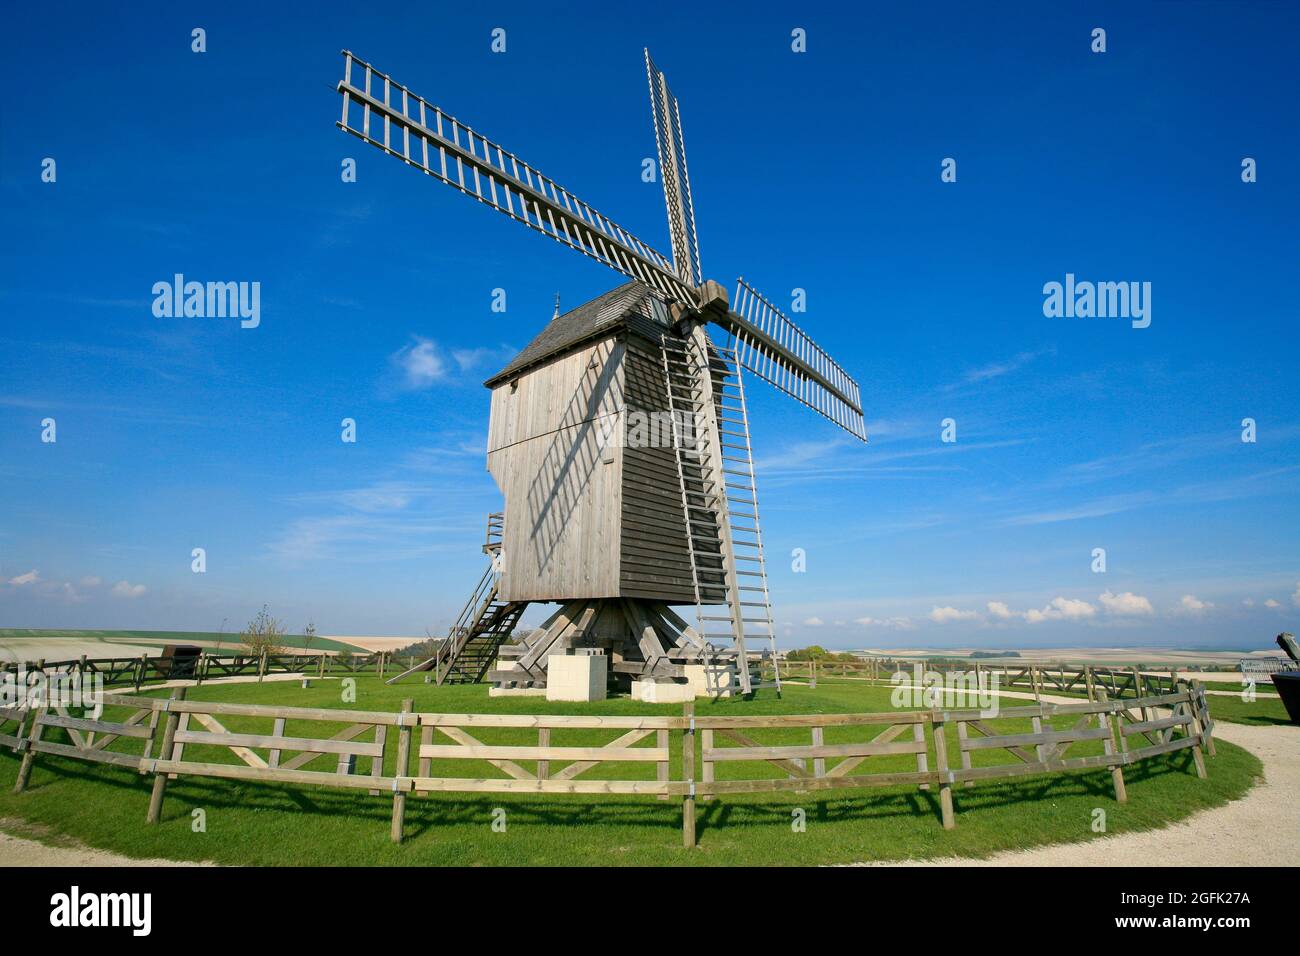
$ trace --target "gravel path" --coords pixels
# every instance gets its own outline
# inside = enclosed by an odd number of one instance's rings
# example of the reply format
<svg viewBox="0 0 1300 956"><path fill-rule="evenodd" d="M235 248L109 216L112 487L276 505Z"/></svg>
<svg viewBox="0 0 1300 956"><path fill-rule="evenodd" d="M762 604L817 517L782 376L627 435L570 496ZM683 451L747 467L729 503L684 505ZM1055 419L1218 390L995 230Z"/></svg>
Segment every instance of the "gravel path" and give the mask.
<svg viewBox="0 0 1300 956"><path fill-rule="evenodd" d="M110 852L93 849L72 841L61 841L59 845L50 845L1 831L31 832L31 828L22 821L0 817L0 867L92 867L115 866L140 867L172 867L197 865L163 859L133 859Z"/></svg>

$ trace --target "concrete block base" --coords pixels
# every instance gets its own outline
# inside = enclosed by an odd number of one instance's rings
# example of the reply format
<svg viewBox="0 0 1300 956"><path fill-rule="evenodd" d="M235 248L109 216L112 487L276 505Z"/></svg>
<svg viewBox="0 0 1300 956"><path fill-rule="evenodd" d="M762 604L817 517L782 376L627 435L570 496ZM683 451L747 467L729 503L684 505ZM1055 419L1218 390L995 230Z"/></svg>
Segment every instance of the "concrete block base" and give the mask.
<svg viewBox="0 0 1300 956"><path fill-rule="evenodd" d="M631 696L633 700L648 703L681 703L694 700L697 695L691 684L660 683L634 680L631 684Z"/></svg>
<svg viewBox="0 0 1300 956"><path fill-rule="evenodd" d="M547 688L505 688L493 686L489 688L489 697L509 697L513 696L526 697L545 697L547 694Z"/></svg>
<svg viewBox="0 0 1300 956"><path fill-rule="evenodd" d="M553 654L547 658L546 699L553 701L584 702L605 700L607 696L608 658L603 654L589 654L571 655Z"/></svg>
<svg viewBox="0 0 1300 956"><path fill-rule="evenodd" d="M734 665L720 664L711 665L699 664L687 664L684 668L688 684L692 689L694 697L710 697L714 696L729 697L741 692L737 669Z"/></svg>

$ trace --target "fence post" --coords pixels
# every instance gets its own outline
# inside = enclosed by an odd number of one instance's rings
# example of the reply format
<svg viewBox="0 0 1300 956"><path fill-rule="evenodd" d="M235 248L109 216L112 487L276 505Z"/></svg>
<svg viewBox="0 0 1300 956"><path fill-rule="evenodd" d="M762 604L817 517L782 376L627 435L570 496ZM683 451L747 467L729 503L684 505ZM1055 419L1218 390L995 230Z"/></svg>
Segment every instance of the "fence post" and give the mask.
<svg viewBox="0 0 1300 956"><path fill-rule="evenodd" d="M39 719L48 711L46 707L35 708L31 709L32 719L32 725L26 739L21 746L23 753L22 759L13 791L16 794L24 792L29 782L35 757L35 747L39 742L43 734L44 728Z"/></svg>
<svg viewBox="0 0 1300 956"><path fill-rule="evenodd" d="M319 678L322 679L325 675L326 659L326 655L322 652L319 656Z"/></svg>
<svg viewBox="0 0 1300 956"><path fill-rule="evenodd" d="M683 845L688 848L694 847L696 843L695 788L695 752L694 701L686 701L683 706L683 718L687 721L683 731L683 741L682 760L683 776L687 789L683 796L682 819Z"/></svg>
<svg viewBox="0 0 1300 956"><path fill-rule="evenodd" d="M258 682L261 683L266 672L267 656L267 652L264 648L259 655L258 662Z"/></svg>
<svg viewBox="0 0 1300 956"><path fill-rule="evenodd" d="M401 788L401 778L408 776L412 729L403 716L399 729L395 771L394 797L390 838L394 843L402 843L403 837L406 794ZM401 711L403 715L409 714L413 707L413 699L407 698L402 701Z"/></svg>
<svg viewBox="0 0 1300 956"><path fill-rule="evenodd" d="M195 667L195 686L201 686L204 676L207 656L205 651L201 651Z"/></svg>
<svg viewBox="0 0 1300 956"><path fill-rule="evenodd" d="M1092 665L1086 665L1084 669L1084 674L1088 700L1093 701L1097 700Z"/></svg>
<svg viewBox="0 0 1300 956"><path fill-rule="evenodd" d="M1186 695L1186 713L1191 719L1191 723L1187 730L1188 736L1194 738L1196 743L1191 749L1196 771L1199 778L1204 780L1207 776L1206 764L1200 746L1200 742L1203 738L1201 717L1198 706L1197 696L1190 682L1182 682L1183 691ZM1173 710L1177 713L1177 705Z"/></svg>
<svg viewBox="0 0 1300 956"><path fill-rule="evenodd" d="M918 721L913 724L914 729L913 734L914 742L923 745L917 752L916 757L918 772L924 773L928 771L928 749L925 745L924 727L922 721ZM920 783L919 789L925 791L930 789L930 783Z"/></svg>
<svg viewBox="0 0 1300 956"><path fill-rule="evenodd" d="M1205 699L1205 688L1201 686L1200 680L1193 680L1192 687L1196 687L1196 703L1201 715L1201 746L1210 757L1214 757L1214 718L1210 716L1210 708L1209 701Z"/></svg>
<svg viewBox="0 0 1300 956"><path fill-rule="evenodd" d="M1121 751L1127 750L1123 738L1123 727L1122 720L1115 711L1113 706L1109 711L1099 714L1099 718L1106 721L1110 734L1102 740L1105 756L1112 757L1117 755L1115 735L1120 735ZM1114 788L1116 801L1122 804L1128 802L1121 762L1111 766L1112 781ZM1098 701L1105 704L1110 702L1105 688L1097 688Z"/></svg>
<svg viewBox="0 0 1300 956"><path fill-rule="evenodd" d="M550 773L550 761L545 759L539 759L537 763L536 771L538 780L544 780L549 779ZM538 728L538 748L549 748L551 743L551 737L550 728L544 727ZM662 740L660 744L662 747Z"/></svg>
<svg viewBox="0 0 1300 956"><path fill-rule="evenodd" d="M137 667L136 676L134 684L135 693L139 693L145 677L147 654L141 654Z"/></svg>
<svg viewBox="0 0 1300 956"><path fill-rule="evenodd" d="M161 817L161 812L168 776L167 772L159 772L155 765L153 786L146 821L151 824L157 824ZM172 758L179 715L169 708L162 741L157 760L167 761ZM181 687L174 690L170 699L174 701L184 700L187 688Z"/></svg>
<svg viewBox="0 0 1300 956"><path fill-rule="evenodd" d="M941 710L934 710L930 716L936 756L936 769L940 778L940 804L942 824L945 830L953 829L955 825L951 787L952 780L948 764L945 715Z"/></svg>
<svg viewBox="0 0 1300 956"><path fill-rule="evenodd" d="M659 763L657 767L657 781L666 785L671 780L670 761L666 760ZM666 729L657 730L656 743L658 748L667 752L670 746L670 732ZM659 795L658 799L664 801L669 800L669 795L665 793ZM539 762L538 776L542 779L542 766ZM546 744L549 745L549 731Z"/></svg>

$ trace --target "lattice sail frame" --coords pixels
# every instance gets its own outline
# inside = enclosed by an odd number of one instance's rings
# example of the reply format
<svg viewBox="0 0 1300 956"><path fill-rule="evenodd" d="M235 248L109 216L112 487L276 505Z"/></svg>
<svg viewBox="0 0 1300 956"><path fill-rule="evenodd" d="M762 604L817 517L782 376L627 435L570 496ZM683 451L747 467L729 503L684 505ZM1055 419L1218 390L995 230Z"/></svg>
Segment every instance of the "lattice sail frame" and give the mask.
<svg viewBox="0 0 1300 956"><path fill-rule="evenodd" d="M678 276L695 287L702 284L703 278L685 148L677 98L673 96L663 73L658 70L646 48L645 56L660 175L664 191L674 263Z"/></svg>
<svg viewBox="0 0 1300 956"><path fill-rule="evenodd" d="M335 89L342 95L342 115L337 127L539 232L655 290L664 299L697 311L701 305L702 284L697 236L678 107L663 76L645 52L654 121L674 255L672 261L519 158L344 49L344 76ZM734 307L707 315L735 338L739 365L865 442L866 434L857 383L797 325L744 281L739 279ZM372 119L382 121L382 139L372 132ZM375 85L382 82L382 98Z"/></svg>
<svg viewBox="0 0 1300 956"><path fill-rule="evenodd" d="M737 288L728 330L735 338L738 364L863 441L867 437L858 384L839 364L779 309L741 278L737 280Z"/></svg>
<svg viewBox="0 0 1300 956"><path fill-rule="evenodd" d="M682 281L666 257L519 158L344 49L344 77L335 88L342 96L342 116L336 126L547 236L653 288L669 298L693 306L698 303L694 288ZM382 139L372 135L372 118L382 119ZM353 81L357 69L364 75L361 87ZM358 107L359 126L350 112L354 102ZM382 98L372 88L378 80L382 82Z"/></svg>

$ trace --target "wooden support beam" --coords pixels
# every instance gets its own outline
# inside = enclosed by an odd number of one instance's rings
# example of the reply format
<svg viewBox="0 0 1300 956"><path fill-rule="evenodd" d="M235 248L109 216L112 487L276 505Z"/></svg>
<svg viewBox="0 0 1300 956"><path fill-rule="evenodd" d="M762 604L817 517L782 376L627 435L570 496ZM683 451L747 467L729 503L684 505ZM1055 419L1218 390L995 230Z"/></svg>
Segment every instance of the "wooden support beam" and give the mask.
<svg viewBox="0 0 1300 956"><path fill-rule="evenodd" d="M168 777L168 773L155 771L150 801L146 821L151 824L159 824ZM174 741L180 716L174 711L169 711L165 725L164 734L159 753L159 760L170 761L173 755ZM183 700L188 688L182 687L173 691L170 699L174 701Z"/></svg>

